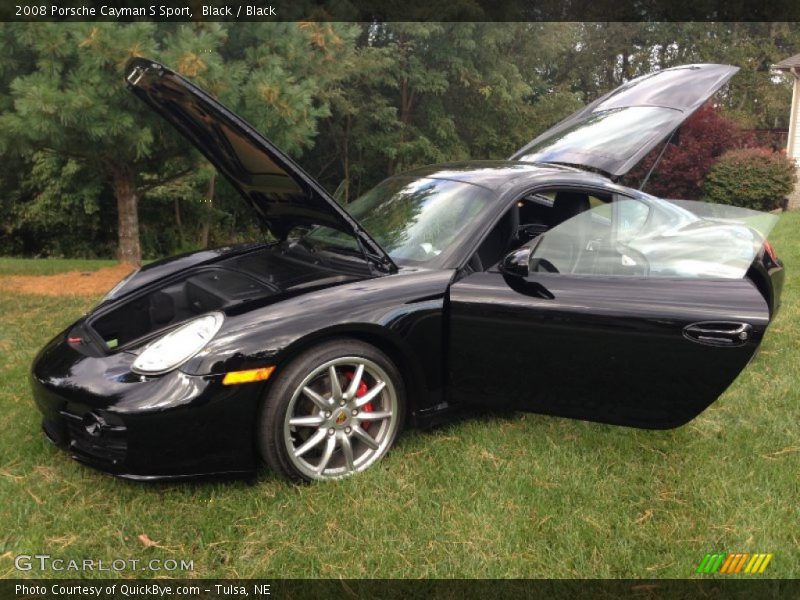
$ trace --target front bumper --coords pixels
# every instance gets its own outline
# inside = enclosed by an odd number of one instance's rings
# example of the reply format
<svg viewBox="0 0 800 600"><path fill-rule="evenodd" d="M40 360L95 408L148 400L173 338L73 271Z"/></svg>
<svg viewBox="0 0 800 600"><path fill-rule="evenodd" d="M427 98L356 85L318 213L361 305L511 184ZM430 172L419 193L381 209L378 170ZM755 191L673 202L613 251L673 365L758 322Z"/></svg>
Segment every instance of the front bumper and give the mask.
<svg viewBox="0 0 800 600"><path fill-rule="evenodd" d="M74 459L117 476L133 479L176 479L205 476L243 476L253 474L258 464L254 432L259 402L264 389L263 383L223 387L220 376L194 376L175 371L156 377L142 377L129 371L133 356L122 352L105 356L88 356L67 345L65 334L59 334L35 359L31 373L31 384L34 400L43 416L42 428L49 439L69 452Z"/></svg>

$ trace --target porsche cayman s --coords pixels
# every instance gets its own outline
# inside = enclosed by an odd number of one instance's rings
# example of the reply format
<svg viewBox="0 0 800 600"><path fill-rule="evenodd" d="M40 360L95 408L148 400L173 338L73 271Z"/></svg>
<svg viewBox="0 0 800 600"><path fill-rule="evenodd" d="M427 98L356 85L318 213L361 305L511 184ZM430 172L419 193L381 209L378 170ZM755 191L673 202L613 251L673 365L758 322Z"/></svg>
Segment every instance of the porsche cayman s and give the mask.
<svg viewBox="0 0 800 600"><path fill-rule="evenodd" d="M441 164L392 176L344 209L313 179L257 131L202 90L163 65L139 57L127 65L128 88L194 143L244 198L268 233L264 242L210 249L149 264L117 285L95 308L48 343L35 358L30 379L46 435L82 462L126 478L156 479L253 473L262 461L279 474L295 481L337 478L367 469L385 455L405 425L432 425L473 406L521 410L643 428L672 428L688 422L714 401L750 362L779 304L784 268L766 238L776 217L740 209L664 200L615 183L728 80L737 69L726 65L689 65L660 71L626 83L540 135L508 160Z"/></svg>

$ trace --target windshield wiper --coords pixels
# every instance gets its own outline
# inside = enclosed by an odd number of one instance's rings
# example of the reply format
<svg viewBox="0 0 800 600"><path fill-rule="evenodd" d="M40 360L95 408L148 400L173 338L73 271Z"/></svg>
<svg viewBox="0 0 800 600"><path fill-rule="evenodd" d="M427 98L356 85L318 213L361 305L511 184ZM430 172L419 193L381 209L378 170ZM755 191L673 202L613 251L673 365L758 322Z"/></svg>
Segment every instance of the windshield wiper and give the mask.
<svg viewBox="0 0 800 600"><path fill-rule="evenodd" d="M346 247L331 243L325 243L324 239L320 245L316 240L312 242L308 238L309 234L321 228L317 226L302 237L297 239L296 242L301 242L307 252L314 253L321 249L329 252L346 254L354 256L362 256L366 261L372 271L378 270L381 273L393 273L397 270L391 259L382 254L380 248L376 248L374 243L368 235L359 230L353 237L357 245L357 249Z"/></svg>
<svg viewBox="0 0 800 600"><path fill-rule="evenodd" d="M326 266L330 266L330 259L323 254L320 254L319 249L316 245L310 243L303 237L299 238L287 239L282 242L282 253L294 253L297 258L302 258L316 263L320 263Z"/></svg>
<svg viewBox="0 0 800 600"><path fill-rule="evenodd" d="M382 273L386 273L390 274L396 272L396 267L388 258L377 252L370 250L372 243L371 239L363 233L359 231L356 240L360 250L364 257L370 265Z"/></svg>

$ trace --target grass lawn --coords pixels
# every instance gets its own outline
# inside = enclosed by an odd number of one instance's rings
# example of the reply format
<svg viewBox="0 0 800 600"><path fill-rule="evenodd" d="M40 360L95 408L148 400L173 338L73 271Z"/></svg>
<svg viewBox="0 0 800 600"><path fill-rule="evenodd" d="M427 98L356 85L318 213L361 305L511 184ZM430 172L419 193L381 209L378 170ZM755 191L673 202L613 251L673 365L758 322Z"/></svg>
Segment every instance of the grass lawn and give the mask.
<svg viewBox="0 0 800 600"><path fill-rule="evenodd" d="M195 571L176 575L194 577L492 577L690 577L706 552L774 552L766 577L800 578L800 249L800 213L784 215L771 238L788 266L783 308L752 364L716 404L690 424L672 431L642 431L525 414L464 422L430 432L406 432L390 455L373 470L341 482L303 486L288 485L265 472L254 482L231 482L146 485L117 480L77 464L44 440L25 378L36 349L92 305L95 299L0 295L0 577L55 576L56 572L16 572L13 563L16 554L46 553L63 559L193 559ZM0 260L0 274L20 267L18 261ZM138 536L143 534L156 545L144 545ZM71 261L64 261L63 270L76 268ZM54 262L40 269L61 268Z"/></svg>
<svg viewBox="0 0 800 600"><path fill-rule="evenodd" d="M31 259L4 257L0 257L0 276L13 275L49 275L57 273L72 271L79 271L84 272L97 270L119 264L114 260L66 259L52 259L48 258L38 259Z"/></svg>

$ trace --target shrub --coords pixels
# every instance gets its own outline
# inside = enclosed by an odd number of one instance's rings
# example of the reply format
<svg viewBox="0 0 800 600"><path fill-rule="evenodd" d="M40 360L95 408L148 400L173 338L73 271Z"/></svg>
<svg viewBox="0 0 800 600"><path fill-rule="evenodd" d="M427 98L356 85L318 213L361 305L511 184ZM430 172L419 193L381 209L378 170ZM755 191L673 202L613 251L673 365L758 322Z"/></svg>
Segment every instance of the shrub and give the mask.
<svg viewBox="0 0 800 600"><path fill-rule="evenodd" d="M736 205L758 210L770 210L783 206L785 198L791 193L796 179L796 170L792 161L783 152L774 152L765 148L744 148L726 152L710 170L705 180L704 191L707 200L711 202Z"/></svg>

